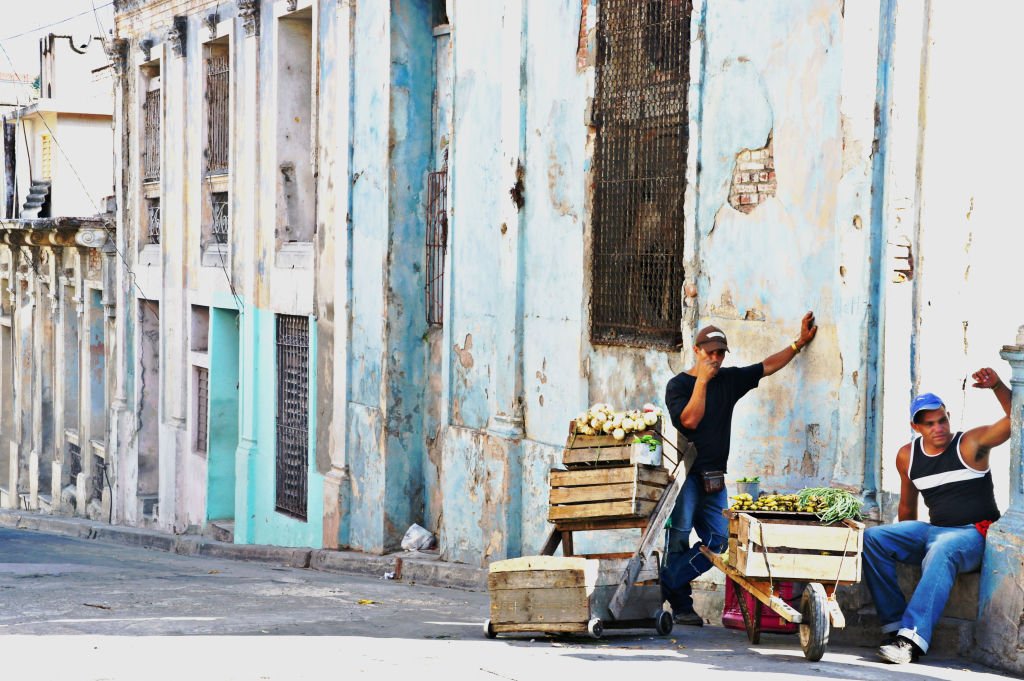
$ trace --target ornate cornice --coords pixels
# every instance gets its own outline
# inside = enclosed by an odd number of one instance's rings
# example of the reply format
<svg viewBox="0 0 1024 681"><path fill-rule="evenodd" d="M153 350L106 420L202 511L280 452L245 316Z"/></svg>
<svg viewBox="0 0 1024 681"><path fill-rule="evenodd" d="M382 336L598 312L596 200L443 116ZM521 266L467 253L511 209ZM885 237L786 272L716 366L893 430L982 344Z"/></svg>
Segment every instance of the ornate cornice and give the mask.
<svg viewBox="0 0 1024 681"><path fill-rule="evenodd" d="M217 34L217 26L219 17L217 13L211 13L204 18L204 23L209 33L209 38L216 38Z"/></svg>
<svg viewBox="0 0 1024 681"><path fill-rule="evenodd" d="M188 22L186 16L174 16L172 25L167 34L167 38L171 45L174 56L182 57L185 56L187 48Z"/></svg>
<svg viewBox="0 0 1024 681"><path fill-rule="evenodd" d="M124 75L127 64L128 42L125 38L112 38L104 41L104 50L117 76Z"/></svg>
<svg viewBox="0 0 1024 681"><path fill-rule="evenodd" d="M238 0L238 16L243 22L243 26L246 36L250 37L259 35L260 12L260 0Z"/></svg>
<svg viewBox="0 0 1024 681"><path fill-rule="evenodd" d="M287 0L287 11L292 12L296 11L297 5L297 1L299 0Z"/></svg>
<svg viewBox="0 0 1024 681"><path fill-rule="evenodd" d="M143 56L145 61L151 61L151 52L154 44L152 40L147 38L140 41L139 44L139 48Z"/></svg>

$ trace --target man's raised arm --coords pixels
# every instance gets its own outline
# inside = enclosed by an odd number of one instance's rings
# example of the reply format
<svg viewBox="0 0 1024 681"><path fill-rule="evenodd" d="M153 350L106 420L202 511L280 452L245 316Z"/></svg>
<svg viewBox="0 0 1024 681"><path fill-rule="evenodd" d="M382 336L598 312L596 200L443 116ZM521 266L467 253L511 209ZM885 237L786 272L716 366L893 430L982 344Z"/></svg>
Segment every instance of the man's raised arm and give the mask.
<svg viewBox="0 0 1024 681"><path fill-rule="evenodd" d="M973 449L974 454L973 458L976 463L987 465L987 458L991 449L1006 442L1010 436L1010 414L1012 402L1012 394L1010 390L1002 381L996 372L990 368L986 367L978 370L971 376L974 380L972 387L992 390L1004 412L1004 417L992 424L971 429L965 433L964 438L968 456Z"/></svg>
<svg viewBox="0 0 1024 681"><path fill-rule="evenodd" d="M765 377L772 375L785 366L808 344L814 339L817 331L813 312L807 312L802 319L800 335L798 339L782 350L766 358L762 361Z"/></svg>

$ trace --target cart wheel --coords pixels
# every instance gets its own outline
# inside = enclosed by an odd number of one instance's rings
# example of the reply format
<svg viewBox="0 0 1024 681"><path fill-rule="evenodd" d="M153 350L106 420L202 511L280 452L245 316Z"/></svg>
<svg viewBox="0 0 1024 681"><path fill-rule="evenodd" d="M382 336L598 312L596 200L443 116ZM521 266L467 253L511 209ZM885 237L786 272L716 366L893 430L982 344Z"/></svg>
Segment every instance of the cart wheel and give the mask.
<svg viewBox="0 0 1024 681"><path fill-rule="evenodd" d="M496 638L496 632L495 632L490 619L487 619L483 624L483 632L486 638L491 639Z"/></svg>
<svg viewBox="0 0 1024 681"><path fill-rule="evenodd" d="M809 583L805 589L802 596L800 609L803 621L799 624L798 630L801 647L806 658L812 662L820 660L824 653L829 639L830 625L826 593L823 586L819 583Z"/></svg>
<svg viewBox="0 0 1024 681"><path fill-rule="evenodd" d="M600 618L594 618L589 621L587 627L589 633L593 638L598 639L602 638L604 627Z"/></svg>
<svg viewBox="0 0 1024 681"><path fill-rule="evenodd" d="M663 610L656 615L655 622L655 629L657 634L663 636L669 635L673 628L674 623L672 614Z"/></svg>

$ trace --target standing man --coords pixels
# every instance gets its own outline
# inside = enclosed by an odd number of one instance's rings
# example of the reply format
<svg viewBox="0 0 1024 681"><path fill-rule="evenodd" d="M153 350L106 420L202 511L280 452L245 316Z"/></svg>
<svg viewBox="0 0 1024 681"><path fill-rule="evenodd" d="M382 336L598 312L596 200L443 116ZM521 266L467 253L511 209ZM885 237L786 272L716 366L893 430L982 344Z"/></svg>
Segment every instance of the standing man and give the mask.
<svg viewBox="0 0 1024 681"><path fill-rule="evenodd" d="M973 387L992 390L1006 415L994 424L951 434L948 414L941 398L927 392L914 399L910 408L911 426L918 436L899 450L895 461L902 482L897 524L869 528L864 534L863 575L872 595L884 634L893 638L879 648L879 655L889 663L904 664L927 652L933 629L943 611L957 574L980 568L988 526L1001 516L994 497L989 450L1008 441L1010 434L1011 391L991 368L983 368L973 374ZM896 562L921 565L922 574L908 605L897 583ZM929 510L930 523L917 520L919 492Z"/></svg>
<svg viewBox="0 0 1024 681"><path fill-rule="evenodd" d="M803 316L799 338L780 351L753 365L736 368L721 368L728 346L725 334L716 326L706 326L697 333L694 347L695 365L668 381L665 400L673 425L695 446L697 454L688 471L682 490L671 516L666 562L661 576L662 592L672 607L675 623L702 626L703 620L693 609L691 581L711 568L711 562L699 551L702 543L718 554L725 549L728 535L727 522L721 512L729 505L724 480L730 448L731 419L736 403L764 377L772 375L788 364L817 334L813 312L808 312ZM696 530L700 540L694 547L689 544L691 530Z"/></svg>

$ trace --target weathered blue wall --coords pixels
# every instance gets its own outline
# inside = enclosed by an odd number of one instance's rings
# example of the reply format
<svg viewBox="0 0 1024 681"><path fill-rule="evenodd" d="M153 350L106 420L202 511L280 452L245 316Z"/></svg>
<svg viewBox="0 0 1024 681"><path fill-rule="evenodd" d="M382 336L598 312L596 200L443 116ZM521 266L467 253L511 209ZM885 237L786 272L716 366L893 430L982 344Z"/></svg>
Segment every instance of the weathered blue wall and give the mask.
<svg viewBox="0 0 1024 681"><path fill-rule="evenodd" d="M423 216L425 176L431 165L431 122L433 83L433 42L429 1L418 1L362 6L356 16L355 40L354 135L359 141L353 149L352 246L352 320L349 356L352 381L348 441L349 489L341 543L375 552L394 548L411 522L424 522L423 480L426 341L423 257L425 233Z"/></svg>
<svg viewBox="0 0 1024 681"><path fill-rule="evenodd" d="M719 324L731 337L730 364L756 363L796 338L802 313L813 308L821 331L812 349L742 402L735 419L731 477L759 473L774 487L787 490L831 481L859 489L864 483L865 326L870 299L863 268L871 242L860 226L871 219L868 147L844 148L844 99L854 87L844 79L843 12L841 5L823 0L777 3L736 2L694 3L687 210L687 281L697 285L688 332L706 323ZM501 407L495 394L509 368L499 354L500 336L513 327L495 313L506 308L501 254L509 194L509 129L493 109L507 87L508 59L515 59L520 47L503 37L502 27L520 21L515 1L503 5L504 14L475 4L457 5L453 21L455 87L453 141L450 306L446 311L451 355L449 376L450 424L442 435L443 554L452 559L472 561L537 550L546 532L547 476L564 443L569 418L589 403L605 400L624 407L662 399L665 382L689 363L688 354L590 345L588 315L591 130L586 121L588 98L593 95L593 41L578 55L581 2L526 3L521 93L525 203L521 215L522 270L514 274L521 297L521 377L525 439L521 442L492 437L489 425ZM764 147L771 136L778 178L778 193L749 213L738 212L726 201L739 152ZM522 511L509 518L510 484L522 498ZM863 93L869 116L875 93L872 82ZM875 58L876 47L868 43L867 58Z"/></svg>

